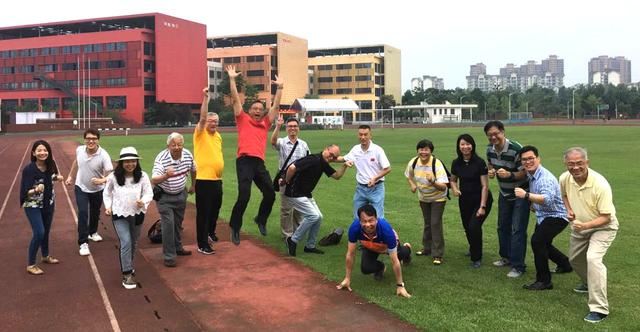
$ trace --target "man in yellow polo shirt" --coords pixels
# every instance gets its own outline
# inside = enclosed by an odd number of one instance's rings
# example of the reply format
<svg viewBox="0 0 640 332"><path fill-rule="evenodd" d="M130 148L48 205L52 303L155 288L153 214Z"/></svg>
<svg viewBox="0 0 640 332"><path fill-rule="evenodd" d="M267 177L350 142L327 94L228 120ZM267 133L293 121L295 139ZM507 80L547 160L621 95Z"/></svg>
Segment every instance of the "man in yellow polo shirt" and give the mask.
<svg viewBox="0 0 640 332"><path fill-rule="evenodd" d="M609 310L607 295L607 270L602 260L612 242L615 238L619 226L614 205L612 201L612 191L610 185L604 177L590 168L586 149L578 147L574 147L567 150L564 154L564 161L568 171L560 176L561 193L572 225L569 254L570 263L582 281L582 284L574 289L577 293L589 293L588 303L590 312L583 320L592 323L600 322L608 316Z"/></svg>
<svg viewBox="0 0 640 332"><path fill-rule="evenodd" d="M217 242L217 237L215 232L223 195L222 184L222 174L224 166L222 151L222 139L220 134L217 130L219 120L218 113L208 112L209 94L208 88L204 88L199 121L195 129L193 137L194 151L194 156L197 167L195 190L196 194L197 224L197 238L198 252L209 255L215 253L208 241Z"/></svg>

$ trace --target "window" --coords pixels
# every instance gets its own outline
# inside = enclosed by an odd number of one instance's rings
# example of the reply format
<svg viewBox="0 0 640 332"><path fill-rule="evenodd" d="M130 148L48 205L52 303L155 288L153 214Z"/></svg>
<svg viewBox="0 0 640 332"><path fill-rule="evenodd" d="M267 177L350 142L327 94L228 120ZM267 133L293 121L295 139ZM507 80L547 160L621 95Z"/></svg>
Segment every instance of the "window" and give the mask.
<svg viewBox="0 0 640 332"><path fill-rule="evenodd" d="M41 101L42 109L45 111L57 111L59 108L60 103L58 98L42 98Z"/></svg>
<svg viewBox="0 0 640 332"><path fill-rule="evenodd" d="M77 70L77 63L63 63L62 66L62 71L66 71Z"/></svg>
<svg viewBox="0 0 640 332"><path fill-rule="evenodd" d="M351 88L338 88L340 89L336 89L336 94L351 94L353 93L353 89Z"/></svg>
<svg viewBox="0 0 640 332"><path fill-rule="evenodd" d="M333 94L333 89L319 89L318 92L319 95L329 95Z"/></svg>
<svg viewBox="0 0 640 332"><path fill-rule="evenodd" d="M333 65L318 65L318 70L321 71L333 70Z"/></svg>
<svg viewBox="0 0 640 332"><path fill-rule="evenodd" d="M22 106L25 111L37 111L38 109L38 99L22 99Z"/></svg>
<svg viewBox="0 0 640 332"><path fill-rule="evenodd" d="M277 67L278 61L278 60L277 56L273 55L272 57L271 55L270 62L272 68L273 68Z"/></svg>
<svg viewBox="0 0 640 332"><path fill-rule="evenodd" d="M15 72L15 67L2 67L2 74L14 74Z"/></svg>
<svg viewBox="0 0 640 332"><path fill-rule="evenodd" d="M26 73L31 73L35 72L35 66L33 65L25 65L24 67L23 65L21 72Z"/></svg>
<svg viewBox="0 0 640 332"><path fill-rule="evenodd" d="M96 61L87 61L85 64L85 69L100 69L100 62Z"/></svg>
<svg viewBox="0 0 640 332"><path fill-rule="evenodd" d="M90 44L88 45L84 45L84 53L89 53L102 52L103 47L102 44Z"/></svg>
<svg viewBox="0 0 640 332"><path fill-rule="evenodd" d="M62 50L62 53L65 54L75 54L80 53L80 46L64 46Z"/></svg>
<svg viewBox="0 0 640 332"><path fill-rule="evenodd" d="M336 78L336 82L350 82L352 81L352 77L350 76L337 76Z"/></svg>
<svg viewBox="0 0 640 332"><path fill-rule="evenodd" d="M450 113L451 115L455 115L455 109L450 109Z"/></svg>
<svg viewBox="0 0 640 332"><path fill-rule="evenodd" d="M107 96L106 99L107 103L107 107L108 109L112 109L121 110L126 108L126 96Z"/></svg>
<svg viewBox="0 0 640 332"><path fill-rule="evenodd" d="M98 79L90 79L92 80L87 80L85 84L89 87L98 87L102 85L102 80Z"/></svg>
<svg viewBox="0 0 640 332"><path fill-rule="evenodd" d="M110 78L106 79L106 86L110 87L125 86L126 84L126 79L124 78Z"/></svg>
<svg viewBox="0 0 640 332"><path fill-rule="evenodd" d="M375 84L382 85L384 85L384 76L375 76Z"/></svg>
<svg viewBox="0 0 640 332"><path fill-rule="evenodd" d="M18 88L18 84L16 83L0 83L0 90L15 90ZM4 106L4 100L2 105Z"/></svg>
<svg viewBox="0 0 640 332"><path fill-rule="evenodd" d="M39 70L43 72L56 72L57 70L57 64L45 64L39 66Z"/></svg>
<svg viewBox="0 0 640 332"><path fill-rule="evenodd" d="M155 62L150 60L144 60L144 72L151 73L155 73ZM124 65L124 60L123 62L123 67Z"/></svg>
<svg viewBox="0 0 640 332"><path fill-rule="evenodd" d="M37 89L38 87L38 83L36 82L23 82L21 85L22 89Z"/></svg>
<svg viewBox="0 0 640 332"><path fill-rule="evenodd" d="M116 44L116 51L125 51L127 49L126 44L125 42L119 42L117 43ZM155 51L152 53L155 54Z"/></svg>
<svg viewBox="0 0 640 332"><path fill-rule="evenodd" d="M20 50L19 54L20 54L21 57L32 57L36 56L37 52L37 49L26 49L24 50Z"/></svg>
<svg viewBox="0 0 640 332"><path fill-rule="evenodd" d="M44 48L40 49L40 55L46 56L47 55L54 55L58 54L58 48L56 47L52 47L48 48Z"/></svg>
<svg viewBox="0 0 640 332"><path fill-rule="evenodd" d="M356 94L368 94L372 93L372 88L356 88L355 91Z"/></svg>
<svg viewBox="0 0 640 332"><path fill-rule="evenodd" d="M253 77L260 76L264 76L264 70L248 70L246 73L247 77Z"/></svg>
<svg viewBox="0 0 640 332"><path fill-rule="evenodd" d="M76 80L65 80L63 84L69 87L77 87L78 85L78 81Z"/></svg>
<svg viewBox="0 0 640 332"><path fill-rule="evenodd" d="M155 56L155 44L153 43L148 42L144 42L143 47L143 54L149 56Z"/></svg>
<svg viewBox="0 0 640 332"><path fill-rule="evenodd" d="M337 64L336 67L337 70L343 70L352 69L352 64Z"/></svg>
<svg viewBox="0 0 640 332"><path fill-rule="evenodd" d="M264 56L262 55L258 55L260 56L247 56L246 59L247 62L264 62Z"/></svg>
<svg viewBox="0 0 640 332"><path fill-rule="evenodd" d="M217 71L216 74L216 78L218 79L222 79L222 71Z"/></svg>
<svg viewBox="0 0 640 332"><path fill-rule="evenodd" d="M144 80L144 91L155 91L155 78L147 77L145 77Z"/></svg>
<svg viewBox="0 0 640 332"><path fill-rule="evenodd" d="M241 58L239 57L227 57L223 59L223 63L240 63Z"/></svg>
<svg viewBox="0 0 640 332"><path fill-rule="evenodd" d="M106 68L112 69L115 68L124 68L125 66L125 61L123 60L108 60L110 61L106 61ZM147 62L154 63L145 59L145 72L147 72L147 67L146 69Z"/></svg>
<svg viewBox="0 0 640 332"><path fill-rule="evenodd" d="M2 104L0 105L2 110L5 111L13 111L17 110L18 104L18 100L16 99L3 99ZM2 89L2 84L0 84L0 89Z"/></svg>
<svg viewBox="0 0 640 332"><path fill-rule="evenodd" d="M151 95L145 95L144 98L144 108L146 109L150 107L151 105L155 104L156 100L155 96Z"/></svg>
<svg viewBox="0 0 640 332"><path fill-rule="evenodd" d="M383 95L383 90L380 88L375 88L375 94L378 98L379 97Z"/></svg>
<svg viewBox="0 0 640 332"><path fill-rule="evenodd" d="M357 63L359 64L355 64L355 68L358 69L362 69L371 68L371 63Z"/></svg>
<svg viewBox="0 0 640 332"><path fill-rule="evenodd" d="M360 108L361 109L372 109L373 104L372 103L372 102L368 100L365 100L361 101L356 101L356 103Z"/></svg>
<svg viewBox="0 0 640 332"><path fill-rule="evenodd" d="M333 77L319 77L318 80L319 83L328 83L333 82Z"/></svg>
<svg viewBox="0 0 640 332"><path fill-rule="evenodd" d="M355 80L358 81L371 81L371 75L359 75L355 77Z"/></svg>

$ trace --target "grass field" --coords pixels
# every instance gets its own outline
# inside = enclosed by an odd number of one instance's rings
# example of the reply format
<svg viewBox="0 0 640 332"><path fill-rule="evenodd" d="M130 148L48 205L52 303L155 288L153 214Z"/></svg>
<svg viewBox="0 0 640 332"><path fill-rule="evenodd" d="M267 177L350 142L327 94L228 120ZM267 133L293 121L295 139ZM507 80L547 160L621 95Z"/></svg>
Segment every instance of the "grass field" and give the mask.
<svg viewBox="0 0 640 332"><path fill-rule="evenodd" d="M443 266L435 267L428 258L414 257L413 263L402 271L412 299L401 299L395 296L395 281L389 270L384 281L378 282L359 273L359 258L354 270L352 285L354 291L421 328L430 331L469 331L473 330L528 331L593 330L640 331L640 284L637 279L640 272L637 258L640 227L632 212L640 193L638 185L640 170L636 167L640 127L588 127L528 126L524 127L507 127L506 137L539 147L543 165L558 177L563 172L562 153L567 147L578 145L588 148L591 167L606 176L613 188L620 231L604 261L608 268L608 287L611 315L606 321L594 327L582 320L588 311L586 295L576 294L571 289L579 283L578 277L572 273L553 277L554 290L542 292L525 291L520 287L536 278L530 245L527 254L528 272L521 278L513 280L506 277L507 269L491 267L491 262L499 257L496 232L497 200L484 226L484 262L480 269L472 270L466 256L467 246L455 198L448 202L445 210L444 223L446 245ZM455 141L458 134L467 132L474 136L479 146L480 155L484 157L485 137L480 127L465 128L421 129L373 129L373 141L384 148L392 165L392 172L387 176L385 212L387 218L399 233L402 241L407 241L420 248L422 229L422 218L416 197L410 191L403 174L407 163L416 152L415 145L420 138L430 138L435 144L434 154L449 166L455 155ZM324 215L321 237L337 226L347 227L351 221L355 170L351 169L339 182L324 176L313 194ZM143 157L142 167L150 173L155 155L165 147L166 135L105 137L101 142L115 160L121 146L134 145ZM344 277L344 256L347 242L345 236L340 246L327 248L324 256L299 254L297 260L324 274L330 280L338 282ZM221 218L228 219L237 195L235 167L236 133L224 133L223 138L225 162L224 181L224 195ZM356 130L340 131L302 131L300 137L308 142L313 154L331 143L339 144L344 154L358 141ZM285 250L279 231L279 198L269 220L269 235L263 240L284 254ZM259 204L260 194L254 186L252 199L245 215L243 231L256 235L258 230L251 221ZM277 167L277 154L269 147L267 154L267 167L273 175ZM568 249L569 229L556 238L555 245L566 253ZM192 135L186 135L186 147L192 151ZM528 237L533 233L535 218L531 215ZM496 183L492 179L491 186L495 198L497 193Z"/></svg>

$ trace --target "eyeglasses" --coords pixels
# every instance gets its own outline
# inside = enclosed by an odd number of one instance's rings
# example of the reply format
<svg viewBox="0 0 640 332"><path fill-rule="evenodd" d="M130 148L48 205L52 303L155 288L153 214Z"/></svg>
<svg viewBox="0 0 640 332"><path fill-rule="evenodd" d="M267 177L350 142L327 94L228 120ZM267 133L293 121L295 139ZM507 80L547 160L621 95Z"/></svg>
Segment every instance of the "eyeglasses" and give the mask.
<svg viewBox="0 0 640 332"><path fill-rule="evenodd" d="M85 137L85 139L84 137L85 141L97 141L100 139L97 137Z"/></svg>
<svg viewBox="0 0 640 332"><path fill-rule="evenodd" d="M537 158L535 157L526 157L528 158L523 158L521 159L523 163L524 162L531 162L535 160Z"/></svg>

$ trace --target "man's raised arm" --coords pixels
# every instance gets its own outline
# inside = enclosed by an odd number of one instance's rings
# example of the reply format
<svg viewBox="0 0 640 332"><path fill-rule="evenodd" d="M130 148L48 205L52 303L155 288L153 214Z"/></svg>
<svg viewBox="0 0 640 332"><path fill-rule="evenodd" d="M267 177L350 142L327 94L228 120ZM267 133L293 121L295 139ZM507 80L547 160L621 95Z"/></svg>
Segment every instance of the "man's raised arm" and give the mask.
<svg viewBox="0 0 640 332"><path fill-rule="evenodd" d="M236 78L241 74L238 72L236 72L236 67L232 65L229 65L225 68L228 74L230 85L230 91L233 109L236 117L240 115L242 111L242 106L236 85Z"/></svg>

